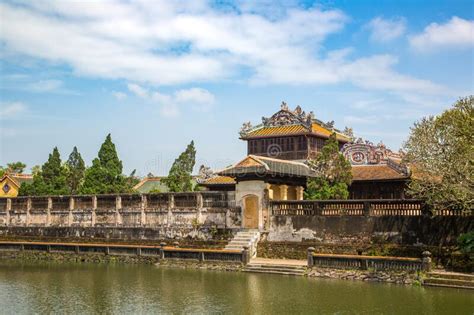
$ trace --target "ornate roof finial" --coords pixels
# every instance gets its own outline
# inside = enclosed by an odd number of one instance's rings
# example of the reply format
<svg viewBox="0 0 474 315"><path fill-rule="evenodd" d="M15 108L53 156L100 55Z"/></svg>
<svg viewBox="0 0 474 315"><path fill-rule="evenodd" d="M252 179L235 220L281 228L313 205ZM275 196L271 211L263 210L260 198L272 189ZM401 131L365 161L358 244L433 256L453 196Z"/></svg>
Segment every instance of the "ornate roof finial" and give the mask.
<svg viewBox="0 0 474 315"><path fill-rule="evenodd" d="M287 110L289 110L288 106L286 102L282 101L281 106L281 110L289 111Z"/></svg>
<svg viewBox="0 0 474 315"><path fill-rule="evenodd" d="M253 127L251 123L252 122L246 122L245 124L244 122L239 133L242 137L246 135Z"/></svg>

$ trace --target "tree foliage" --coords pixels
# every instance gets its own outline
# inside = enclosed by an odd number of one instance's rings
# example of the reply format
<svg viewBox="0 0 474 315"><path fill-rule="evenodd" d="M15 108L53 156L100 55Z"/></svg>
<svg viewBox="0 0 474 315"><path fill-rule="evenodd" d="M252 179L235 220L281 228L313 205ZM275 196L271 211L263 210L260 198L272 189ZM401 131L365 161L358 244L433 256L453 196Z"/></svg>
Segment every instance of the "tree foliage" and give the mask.
<svg viewBox="0 0 474 315"><path fill-rule="evenodd" d="M412 169L412 180L409 186L408 191L412 196L423 199L435 209L441 209L453 207L464 209L472 209L474 196L474 96L469 96L456 102L452 108L435 117L426 117L415 123L411 130L410 135L404 146L406 153L404 160Z"/></svg>
<svg viewBox="0 0 474 315"><path fill-rule="evenodd" d="M169 172L168 177L163 179L163 181L168 187L171 192L184 192L193 190L192 175L191 176L195 163L196 151L194 145L194 141L191 141L184 152L182 152L179 156L174 162Z"/></svg>
<svg viewBox="0 0 474 315"><path fill-rule="evenodd" d="M81 155L78 151L76 146L74 147L66 163L67 173L67 183L70 194L77 194L83 181L86 167Z"/></svg>
<svg viewBox="0 0 474 315"><path fill-rule="evenodd" d="M128 185L125 177L122 173L123 169L122 162L118 157L115 145L112 141L111 135L108 134L98 153L98 157L92 161L92 166L85 171L84 182L81 189L81 193L86 194L103 194L128 192L132 190Z"/></svg>
<svg viewBox="0 0 474 315"><path fill-rule="evenodd" d="M351 166L349 162L344 157L340 152L335 133L333 133L326 142L321 151L316 157L315 159L309 161L309 166L315 174L315 177L308 178L307 184L307 188L305 192L305 198L312 200L339 199L347 199L349 195L348 188L352 181Z"/></svg>
<svg viewBox="0 0 474 315"><path fill-rule="evenodd" d="M66 167L62 163L60 156L59 150L55 147L46 162L42 166L40 171L34 175L32 183L26 183L22 184L19 191L19 195L23 196L28 195L59 195L68 194L68 190L66 181L67 173Z"/></svg>
<svg viewBox="0 0 474 315"><path fill-rule="evenodd" d="M19 174L23 173L25 168L26 168L26 164L23 163L19 161L15 162L7 163L7 165L6 167L0 166L0 177L1 177L6 173L15 173Z"/></svg>

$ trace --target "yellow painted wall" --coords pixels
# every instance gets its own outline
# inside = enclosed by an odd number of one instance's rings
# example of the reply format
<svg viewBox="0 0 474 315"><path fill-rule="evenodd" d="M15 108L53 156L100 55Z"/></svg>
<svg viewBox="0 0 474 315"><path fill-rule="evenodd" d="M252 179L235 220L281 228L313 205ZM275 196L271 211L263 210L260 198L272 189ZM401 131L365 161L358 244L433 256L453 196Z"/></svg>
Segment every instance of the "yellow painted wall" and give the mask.
<svg viewBox="0 0 474 315"><path fill-rule="evenodd" d="M6 177L0 182L0 198L5 197L17 197L18 195L18 188L17 186L10 178ZM10 190L6 193L5 193L3 188L5 184L8 184L10 188Z"/></svg>

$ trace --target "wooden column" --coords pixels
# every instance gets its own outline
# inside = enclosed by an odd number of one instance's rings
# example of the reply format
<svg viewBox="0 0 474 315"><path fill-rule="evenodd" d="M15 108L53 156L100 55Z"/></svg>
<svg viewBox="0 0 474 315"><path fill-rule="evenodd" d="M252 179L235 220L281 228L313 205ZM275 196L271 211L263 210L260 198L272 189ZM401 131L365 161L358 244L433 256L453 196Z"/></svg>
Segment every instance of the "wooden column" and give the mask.
<svg viewBox="0 0 474 315"><path fill-rule="evenodd" d="M297 187L296 188L296 200L303 200L304 198L304 187L300 186L299 186Z"/></svg>
<svg viewBox="0 0 474 315"><path fill-rule="evenodd" d="M288 200L288 185L280 185L280 196L281 200Z"/></svg>

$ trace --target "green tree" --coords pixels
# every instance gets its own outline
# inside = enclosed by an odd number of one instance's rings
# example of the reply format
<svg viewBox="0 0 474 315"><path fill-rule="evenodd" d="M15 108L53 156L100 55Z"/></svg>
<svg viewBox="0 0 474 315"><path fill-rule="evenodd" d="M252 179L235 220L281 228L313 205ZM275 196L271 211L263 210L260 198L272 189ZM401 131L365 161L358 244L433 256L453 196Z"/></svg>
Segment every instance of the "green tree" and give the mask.
<svg viewBox="0 0 474 315"><path fill-rule="evenodd" d="M67 183L70 194L77 194L79 191L81 185L84 178L85 169L86 169L84 161L81 156L76 147L74 147L66 163L67 173Z"/></svg>
<svg viewBox="0 0 474 315"><path fill-rule="evenodd" d="M59 151L56 146L46 162L41 166L41 171L33 176L33 183L26 183L22 184L19 191L19 195L61 195L69 193L66 181L67 173L65 166L62 165Z"/></svg>
<svg viewBox="0 0 474 315"><path fill-rule="evenodd" d="M26 168L26 164L23 163L19 161L15 162L9 163L8 162L7 167L8 172L13 173L19 173L19 174L23 173L24 169Z"/></svg>
<svg viewBox="0 0 474 315"><path fill-rule="evenodd" d="M347 199L349 195L348 188L352 181L351 166L349 162L344 157L340 152L335 132L333 133L326 142L321 151L314 159L308 162L311 169L316 176L308 178L307 184L307 188L305 192L305 198L312 200L339 199Z"/></svg>
<svg viewBox="0 0 474 315"><path fill-rule="evenodd" d="M474 208L474 95L459 100L449 109L438 116L426 117L415 123L411 129L409 138L404 145L405 154L404 161L412 168L412 179L408 188L408 193L417 198L423 199L436 210L454 207L468 210Z"/></svg>
<svg viewBox="0 0 474 315"><path fill-rule="evenodd" d="M191 141L184 152L182 152L179 156L174 162L169 172L168 177L163 179L164 184L166 184L171 192L184 192L193 190L192 175L191 175L195 164L196 150L195 151L194 141Z"/></svg>
<svg viewBox="0 0 474 315"><path fill-rule="evenodd" d="M84 182L81 189L81 193L86 194L96 194L119 193L132 191L131 189L127 184L125 177L122 173L123 169L122 162L118 157L114 143L112 142L111 135L108 134L98 153L98 158L93 159L92 166L85 171Z"/></svg>

